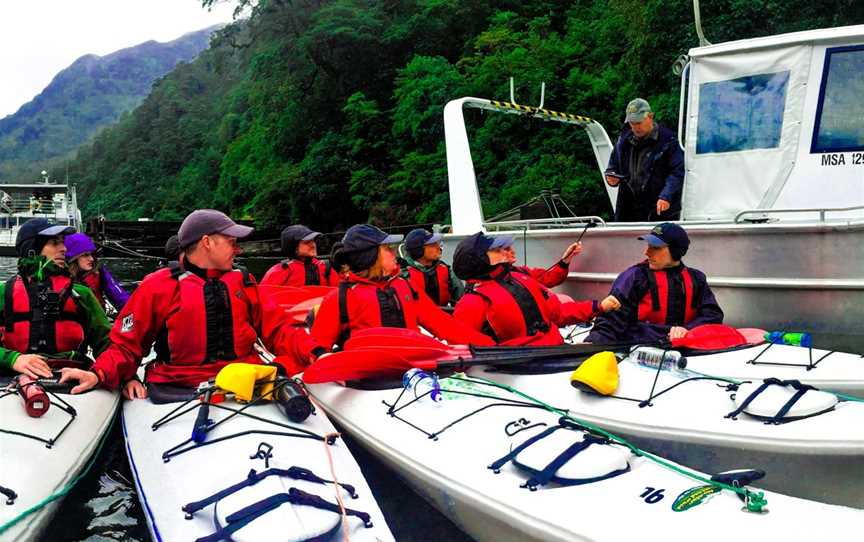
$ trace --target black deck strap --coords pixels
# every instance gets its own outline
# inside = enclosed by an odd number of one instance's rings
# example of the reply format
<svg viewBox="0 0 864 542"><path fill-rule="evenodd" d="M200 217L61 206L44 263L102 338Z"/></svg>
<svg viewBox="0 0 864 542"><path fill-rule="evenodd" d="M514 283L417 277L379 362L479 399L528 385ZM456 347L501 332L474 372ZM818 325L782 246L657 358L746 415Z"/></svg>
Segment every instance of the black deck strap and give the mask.
<svg viewBox="0 0 864 542"><path fill-rule="evenodd" d="M17 493L12 489L0 486L0 494L6 495L7 499L6 504L9 505L13 505L15 501L18 497Z"/></svg>
<svg viewBox="0 0 864 542"><path fill-rule="evenodd" d="M520 452L540 440L562 428L560 425L551 427L536 435L528 439L518 446L514 448L506 455L490 464L487 468L498 474L503 466L517 456Z"/></svg>
<svg viewBox="0 0 864 542"><path fill-rule="evenodd" d="M525 482L522 487L525 487L532 491L536 490L538 486L542 486L547 484L551 481L556 478L556 474L559 469L578 454L594 444L606 445L610 442L608 438L601 436L596 436L586 432L582 441L574 443L560 454L541 471ZM620 475L630 470L629 463L626 468L620 469L595 477L564 482L560 480L557 481L563 485L581 485L600 481Z"/></svg>
<svg viewBox="0 0 864 542"><path fill-rule="evenodd" d="M290 488L288 493L282 493L273 495L244 508L226 517L228 524L210 535L199 538L195 542L215 542L223 540L229 540L231 535L256 519L286 503L308 506L340 514L342 510L338 504L331 503L316 495L304 492L295 488ZM345 508L345 515L359 517L367 529L373 526L370 515L364 512Z"/></svg>
<svg viewBox="0 0 864 542"><path fill-rule="evenodd" d="M259 473L252 468L245 479L201 500L188 503L181 508L186 514L186 519L191 519L193 514L244 488L249 487L270 476L286 477L297 480L302 480L316 483L329 484L334 482L322 479L307 469L295 465L287 469L272 468ZM358 498L354 485L339 483L354 499Z"/></svg>
<svg viewBox="0 0 864 542"><path fill-rule="evenodd" d="M757 397L766 389L771 385L784 385L782 380L773 377L764 380L762 384L755 390L742 402L740 406L725 416L725 418L729 418L734 419L744 411L756 397Z"/></svg>
<svg viewBox="0 0 864 542"><path fill-rule="evenodd" d="M791 380L787 381L784 381L784 385L790 386L797 391L783 406L774 417L766 421L767 424L779 424L783 423L783 419L789 411L803 396L808 390L816 390L816 388L807 384L803 384L797 380Z"/></svg>

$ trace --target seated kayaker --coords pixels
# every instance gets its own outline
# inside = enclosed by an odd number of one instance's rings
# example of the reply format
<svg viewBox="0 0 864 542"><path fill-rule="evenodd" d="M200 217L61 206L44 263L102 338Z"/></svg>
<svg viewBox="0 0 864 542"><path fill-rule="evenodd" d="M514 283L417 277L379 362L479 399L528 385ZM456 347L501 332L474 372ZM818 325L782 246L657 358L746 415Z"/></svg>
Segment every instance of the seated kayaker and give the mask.
<svg viewBox="0 0 864 542"><path fill-rule="evenodd" d="M507 249L514 242L511 236L492 237L479 232L459 242L454 255L454 272L469 283L466 292L455 307L454 318L487 335L499 343L516 345L529 344L562 344L563 340L558 326L584 322L603 312L617 309L620 303L611 295L601 302L593 301L562 302L535 279L513 267Z"/></svg>
<svg viewBox="0 0 864 542"><path fill-rule="evenodd" d="M350 227L342 240L342 245L335 253L335 264L346 268L338 289L323 299L310 332L318 343L329 348L343 343L353 331L373 327L397 327L417 330L420 325L437 337L452 343L486 345L492 344L489 338L455 321L438 307L424 292L415 290L406 280L398 275L399 268L396 262L395 247L402 239L402 235L389 235L372 225L362 224Z"/></svg>
<svg viewBox="0 0 864 542"><path fill-rule="evenodd" d="M252 232L252 228L235 223L223 213L210 209L193 211L182 223L178 233L179 243L184 253L181 263L174 263L146 276L117 318L110 335L111 345L97 358L92 371L64 370L63 380L76 380L81 383L71 391L78 394L99 384L110 389L116 389L121 381L134 378L142 358L155 343L156 360L147 365L145 380L149 383L194 387L216 376L220 369L232 362L261 363L254 344L260 338L275 355L283 356L286 371L291 375L301 371L314 354L323 353L304 330L289 325L281 308L260 298L255 280L247 271L234 267L235 256L241 252L236 241ZM146 390L140 382L131 381L124 390L124 395L133 398L146 397Z"/></svg>
<svg viewBox="0 0 864 542"><path fill-rule="evenodd" d="M0 285L0 294L2 345L0 349L0 368L7 369L33 377L52 377L50 365L64 360L89 364L88 347L98 354L108 346L109 323L93 292L84 284L73 283L66 268L64 236L74 232L73 227L54 225L42 218L33 218L24 223L18 231L15 246L18 257L18 272Z"/></svg>
<svg viewBox="0 0 864 542"><path fill-rule="evenodd" d="M450 266L441 260L442 250L440 234L434 234L424 229L414 229L408 233L402 246L403 256L399 262L402 269L402 276L408 280L416 291L424 291L438 306L447 306L456 302L462 295L464 291L464 284L454 275Z"/></svg>
<svg viewBox="0 0 864 542"><path fill-rule="evenodd" d="M623 302L621 310L598 318L585 341L597 343L624 342L655 342L667 338L671 339L683 337L689 329L705 324L722 323L724 315L714 296L703 272L686 266L681 260L688 250L690 242L686 231L679 225L672 223L663 223L656 226L648 233L638 238L648 243L645 252L646 260L629 268L620 274L614 282L610 292Z"/></svg>
<svg viewBox="0 0 864 542"><path fill-rule="evenodd" d="M65 237L64 242L66 246L66 262L73 281L89 286L104 310L106 298L117 311L121 310L129 298L129 294L114 278L110 271L104 264L100 264L96 257L96 247L93 241L88 235L81 233L75 233Z"/></svg>
<svg viewBox="0 0 864 542"><path fill-rule="evenodd" d="M317 247L316 238L322 234L314 231L303 225L293 225L285 228L281 233L281 250L288 257L271 267L262 278L261 285L267 285L301 287L310 285L337 286L339 281L338 273L329 265L317 258Z"/></svg>
<svg viewBox="0 0 864 542"><path fill-rule="evenodd" d="M504 254L514 270L529 276L547 288L553 288L565 282L569 272L569 266L573 258L582 252L582 246L581 242L575 242L567 247L558 261L549 268L535 268L517 265L517 258L513 245L503 248Z"/></svg>

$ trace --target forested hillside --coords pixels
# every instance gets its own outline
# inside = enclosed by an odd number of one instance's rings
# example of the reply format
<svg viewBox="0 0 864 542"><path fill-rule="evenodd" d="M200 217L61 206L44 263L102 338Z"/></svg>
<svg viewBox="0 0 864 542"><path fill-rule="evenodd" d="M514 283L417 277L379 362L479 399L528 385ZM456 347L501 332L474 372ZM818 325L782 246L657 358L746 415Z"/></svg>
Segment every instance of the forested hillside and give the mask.
<svg viewBox="0 0 864 542"><path fill-rule="evenodd" d="M674 127L678 109L678 78L670 71L675 58L697 44L689 0L536 0L491 2L487 0L338 0L334 1L244 0L238 4L251 8L252 16L221 31L215 45L190 64L182 65L160 81L141 106L80 151L69 172L78 183L89 214L101 212L112 218L180 218L195 207L216 207L270 226L298 220L328 231L368 219L382 225L448 221L449 206L441 110L448 100L466 95L509 100L509 76L516 77L518 102L537 105L541 80L546 82L546 108L596 117L615 138L626 102L638 95L651 101L660 121ZM608 206L586 137L577 129L502 115L467 113L474 159L487 216L525 201L544 188L559 188L565 200L582 214L607 214ZM864 8L859 0L719 0L702 2L703 22L708 39L715 42L814 28L864 23Z"/></svg>
<svg viewBox="0 0 864 542"><path fill-rule="evenodd" d="M178 63L193 60L209 43L209 37L215 27L187 34L169 43L148 42L103 56L85 55L59 73L41 93L14 113L0 120L0 180L8 182L37 181L39 171L53 163L62 169L61 159L90 138L100 129L117 121L121 114L132 110L149 94L154 81L172 70ZM5 74L11 78L15 74Z"/></svg>

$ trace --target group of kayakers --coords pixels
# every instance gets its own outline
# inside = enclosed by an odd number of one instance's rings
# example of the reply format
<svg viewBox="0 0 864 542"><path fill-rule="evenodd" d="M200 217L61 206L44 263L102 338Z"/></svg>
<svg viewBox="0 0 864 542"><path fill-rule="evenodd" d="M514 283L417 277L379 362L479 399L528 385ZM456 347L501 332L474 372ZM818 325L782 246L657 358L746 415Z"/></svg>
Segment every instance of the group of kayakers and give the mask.
<svg viewBox="0 0 864 542"><path fill-rule="evenodd" d="M682 336L695 325L722 322L723 314L701 272L682 264L690 242L684 229L673 223L662 223L643 236L646 260L622 272L605 299L576 301L549 290L566 279L571 260L583 251L581 243L572 243L549 269L518 266L511 236L479 232L462 240L454 252L452 267L441 261L441 236L419 228L405 236L388 234L371 224L351 226L326 263L318 259L316 240L321 234L299 224L283 230L280 244L287 258L267 270L261 285L294 287L333 286L307 320L308 327L298 326L246 270L235 265L241 242L253 229L236 223L222 212L206 209L190 213L166 247L170 263L147 276L129 297L95 259L96 247L88 237L40 219L31 219L20 228L16 245L19 258L18 273L2 286L3 319L0 365L31 376L51 377L51 366L63 365L61 381L77 381L73 394L99 386L122 390L126 398L145 398L148 389L136 377L141 360L153 349L156 359L146 365L145 380L149 385L169 384L193 388L213 377L231 362L261 363L260 349L275 353L285 374L297 374L320 357L339 348L357 330L376 327L421 328L452 344L520 346L562 344L561 326L594 321L588 342L654 341ZM119 311L112 328L103 310L105 297ZM96 358L90 366L88 351Z"/></svg>

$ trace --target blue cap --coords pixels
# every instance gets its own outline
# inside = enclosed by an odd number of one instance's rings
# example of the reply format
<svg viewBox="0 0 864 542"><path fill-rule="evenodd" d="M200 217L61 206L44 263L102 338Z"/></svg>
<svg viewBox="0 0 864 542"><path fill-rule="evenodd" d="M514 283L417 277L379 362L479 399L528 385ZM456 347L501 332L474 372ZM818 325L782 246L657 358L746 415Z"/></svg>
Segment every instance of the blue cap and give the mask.
<svg viewBox="0 0 864 542"><path fill-rule="evenodd" d="M411 251L419 249L424 246L434 244L440 242L443 237L441 234L435 234L424 229L421 228L410 231L405 237L405 248Z"/></svg>
<svg viewBox="0 0 864 542"><path fill-rule="evenodd" d="M656 226L647 234L637 238L646 242L651 246L657 248L669 246L673 259L680 260L687 251L690 243L689 237L684 229L680 226L676 224L667 222Z"/></svg>
<svg viewBox="0 0 864 542"><path fill-rule="evenodd" d="M39 254L46 243L48 239L60 235L74 234L75 230L72 226L54 224L43 218L33 218L22 224L18 231L15 245L18 256L23 257Z"/></svg>
<svg viewBox="0 0 864 542"><path fill-rule="evenodd" d="M378 228L369 224L358 224L349 228L343 237L342 242L342 252L353 252L367 249L381 245L395 244L401 242L404 236L400 235L389 235Z"/></svg>

